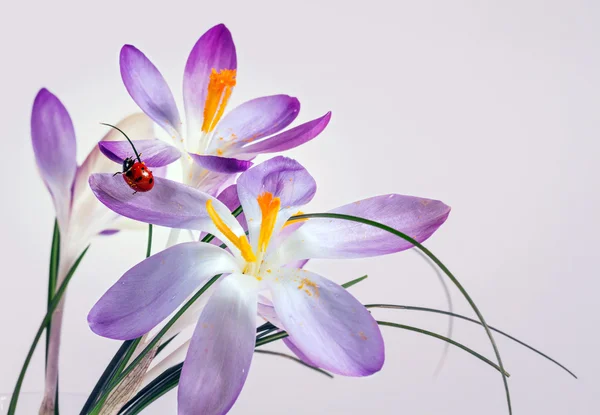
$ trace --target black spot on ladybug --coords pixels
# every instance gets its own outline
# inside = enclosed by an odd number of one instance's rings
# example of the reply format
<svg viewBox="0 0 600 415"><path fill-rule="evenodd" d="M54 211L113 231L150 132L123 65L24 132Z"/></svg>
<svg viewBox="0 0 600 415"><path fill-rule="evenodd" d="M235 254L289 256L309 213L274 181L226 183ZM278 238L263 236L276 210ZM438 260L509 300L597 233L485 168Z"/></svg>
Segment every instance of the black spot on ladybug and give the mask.
<svg viewBox="0 0 600 415"><path fill-rule="evenodd" d="M129 172L128 170L125 174L127 175L125 176L132 177L133 173L130 169Z"/></svg>
<svg viewBox="0 0 600 415"><path fill-rule="evenodd" d="M141 167L141 170L144 171L145 169L145 167Z"/></svg>
<svg viewBox="0 0 600 415"><path fill-rule="evenodd" d="M153 178L150 178L149 181L150 184L153 183Z"/></svg>
<svg viewBox="0 0 600 415"><path fill-rule="evenodd" d="M135 180L136 182L140 182L143 178L141 175L139 178L138 176Z"/></svg>

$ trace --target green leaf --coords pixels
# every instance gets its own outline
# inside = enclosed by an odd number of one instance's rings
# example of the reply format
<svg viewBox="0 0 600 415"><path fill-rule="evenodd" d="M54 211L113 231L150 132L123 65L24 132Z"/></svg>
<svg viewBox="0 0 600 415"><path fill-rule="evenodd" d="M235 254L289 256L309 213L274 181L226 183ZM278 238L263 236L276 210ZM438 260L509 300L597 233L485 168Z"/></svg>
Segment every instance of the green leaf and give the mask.
<svg viewBox="0 0 600 415"><path fill-rule="evenodd" d="M54 226L50 257L47 302L47 310L49 310L56 288L58 275L60 252L60 232L57 220L55 218ZM45 366L47 366L48 356L48 349L50 340L51 320L48 324L46 332L45 353ZM54 409L55 415L59 415L58 382L57 378L56 396L55 401L55 407Z"/></svg>
<svg viewBox="0 0 600 415"><path fill-rule="evenodd" d="M401 238L412 244L430 258L448 277L460 291L476 314L482 324L493 348L501 371L506 397L509 414L512 415L512 407L509 389L507 379L504 373L505 371L499 351L492 334L482 314L466 290L458 280L442 262L428 249L413 238L403 233L388 226L374 221L359 217L348 215L333 213L317 213L313 214L304 214L292 216L289 220L296 220L316 218L339 219L365 224L385 231Z"/></svg>
<svg viewBox="0 0 600 415"><path fill-rule="evenodd" d="M119 368L126 357L134 342L139 339L124 341L121 346L112 359L97 382L95 386L84 405L80 413L81 415L85 415L93 406L97 401L97 399L102 392L108 385L111 379L119 372Z"/></svg>
<svg viewBox="0 0 600 415"><path fill-rule="evenodd" d="M48 309L48 311L41 323L31 345L20 373L12 395L8 411L8 415L14 415L16 408L23 380L28 367L36 347L44 330L52 318L52 314L58 305L69 283L81 261L89 249L89 245L77 259L69 271L64 280L56 292Z"/></svg>
<svg viewBox="0 0 600 415"><path fill-rule="evenodd" d="M345 283L341 285L342 287L346 289L351 287L356 284L368 278L368 275L363 275L365 276L360 277Z"/></svg>
<svg viewBox="0 0 600 415"><path fill-rule="evenodd" d="M453 340L441 335L422 329L406 325L400 324L384 321L377 321L378 324L384 326L388 326L416 332L437 338L457 347L461 348L494 368L502 373L505 377L509 377L510 375L508 372L504 371L496 364L480 354L469 348Z"/></svg>
<svg viewBox="0 0 600 415"><path fill-rule="evenodd" d="M417 311L421 311L442 314L461 319L477 324L482 325L479 321L462 315L447 311L423 307L402 305L382 304L369 304L364 306L367 308L381 308L405 310ZM577 380L577 376L563 365L547 355L522 341L492 326L489 326L490 329L506 337L527 348L552 362L564 370Z"/></svg>
<svg viewBox="0 0 600 415"><path fill-rule="evenodd" d="M111 383L105 390L90 413L90 414L97 415L101 409L108 396L115 386L119 384L133 369L145 356L147 353L155 347L164 335L187 309L209 288L222 276L218 275L212 278L191 298L187 301L148 344L142 351Z"/></svg>
<svg viewBox="0 0 600 415"><path fill-rule="evenodd" d="M180 363L166 370L160 375L143 388L120 410L119 415L135 415L139 413L149 405L172 389L178 384L180 377L183 363Z"/></svg>

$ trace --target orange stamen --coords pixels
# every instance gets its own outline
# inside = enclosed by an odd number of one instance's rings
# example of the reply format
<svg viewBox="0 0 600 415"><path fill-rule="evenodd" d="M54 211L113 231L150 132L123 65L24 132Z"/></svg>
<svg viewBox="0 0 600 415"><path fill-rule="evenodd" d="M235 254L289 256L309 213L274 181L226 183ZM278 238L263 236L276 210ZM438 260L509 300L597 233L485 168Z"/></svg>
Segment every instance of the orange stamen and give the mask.
<svg viewBox="0 0 600 415"><path fill-rule="evenodd" d="M261 210L262 215L262 219L258 244L258 250L265 253L274 230L275 224L280 207L280 198L272 196L274 195L268 191L258 196L257 201Z"/></svg>
<svg viewBox="0 0 600 415"><path fill-rule="evenodd" d="M212 205L212 200L208 198L206 205L207 213L217 228L233 245L239 249L244 259L248 262L252 262L256 261L256 258L245 234L239 237L229 228L218 214Z"/></svg>
<svg viewBox="0 0 600 415"><path fill-rule="evenodd" d="M218 72L213 68L210 75L207 94L204 109L204 118L201 130L205 133L213 131L223 114L228 101L231 95L233 87L236 85L236 69L223 69Z"/></svg>

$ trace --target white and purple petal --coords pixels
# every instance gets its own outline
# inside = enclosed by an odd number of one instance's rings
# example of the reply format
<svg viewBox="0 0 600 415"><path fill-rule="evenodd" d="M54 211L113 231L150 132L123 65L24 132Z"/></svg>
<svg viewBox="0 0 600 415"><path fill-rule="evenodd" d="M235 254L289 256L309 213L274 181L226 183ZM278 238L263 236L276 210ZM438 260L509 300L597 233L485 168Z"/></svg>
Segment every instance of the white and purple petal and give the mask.
<svg viewBox="0 0 600 415"><path fill-rule="evenodd" d="M59 99L45 88L38 92L33 105L31 120L31 135L34 152L40 173L53 199L59 225L62 232L66 231L71 205L72 188L77 168L76 155L76 137L71 119L66 109Z"/></svg>
<svg viewBox="0 0 600 415"><path fill-rule="evenodd" d="M73 194L72 211L70 224L71 236L73 244L81 249L86 246L94 235L104 230L139 229L142 224L119 216L100 203L90 189L88 180L90 175L94 173L107 173L116 171L114 163L102 154L98 146L94 146L82 164L78 167L73 187ZM153 134L153 121L143 113L138 113L127 117L115 125L126 132L133 139L150 136ZM109 142L122 139L122 135L116 130L110 129L106 135L102 138L101 142Z"/></svg>
<svg viewBox="0 0 600 415"><path fill-rule="evenodd" d="M210 414L218 415L227 413L236 401L247 378L255 346L257 301L257 280L249 275L234 274L224 278L203 311L197 325L182 369L178 393L178 415Z"/></svg>
<svg viewBox="0 0 600 415"><path fill-rule="evenodd" d="M218 72L225 69L233 70L237 69L237 62L235 46L231 34L224 24L219 24L210 29L200 37L194 46L188 58L185 69L183 84L183 94L187 124L187 137L190 142L187 148L195 149L199 140L203 119L203 115L211 71L214 69Z"/></svg>
<svg viewBox="0 0 600 415"><path fill-rule="evenodd" d="M149 59L139 50L131 45L126 45L121 49L120 58L120 67L122 79L129 94L142 110L178 142L181 136L181 120L171 90L159 71Z"/></svg>
<svg viewBox="0 0 600 415"><path fill-rule="evenodd" d="M219 122L213 135L209 152L214 152L221 148L226 154L229 150L229 146L238 147L276 133L282 130L295 120L300 110L300 103L296 98L285 95L274 95L257 98L246 102L233 109Z"/></svg>
<svg viewBox="0 0 600 415"><path fill-rule="evenodd" d="M296 161L287 157L278 156L255 166L240 175L237 182L238 195L248 223L250 238L253 244L256 244L262 216L260 208L257 201L257 197L265 193L269 193L280 199L281 209L278 220L286 221L291 211L309 202L316 192L316 182L306 169Z"/></svg>
<svg viewBox="0 0 600 415"><path fill-rule="evenodd" d="M325 129L329 122L332 114L329 112L321 117L305 123L284 132L255 143L251 143L235 150L234 154L239 155L254 156L263 153L269 153L280 152L294 148L311 140L317 136Z"/></svg>
<svg viewBox="0 0 600 415"><path fill-rule="evenodd" d="M226 240L207 213L207 203L210 199L213 208L226 225L238 236L244 235L244 231L229 209L217 199L194 188L164 178L156 177L153 189L148 192L134 194L132 190L121 177L110 174L94 174L89 178L90 187L100 202L113 211L123 216L143 222L173 228L197 230L211 233L222 240ZM231 247L235 256L241 261L239 249Z"/></svg>
<svg viewBox="0 0 600 415"><path fill-rule="evenodd" d="M134 140L132 141L137 151L141 156L142 161L149 167L161 167L172 163L181 157L181 152L176 148L158 139L146 139L144 140ZM131 144L127 141L102 141L98 144L102 153L111 160L120 164L127 158L135 159L136 157Z"/></svg>
<svg viewBox="0 0 600 415"><path fill-rule="evenodd" d="M240 160L233 158L208 155L202 155L193 153L189 153L195 163L196 163L203 168L217 173L234 174L246 171L254 164L250 161Z"/></svg>
<svg viewBox="0 0 600 415"><path fill-rule="evenodd" d="M108 338L124 340L136 338L148 332L178 308L184 300L212 276L224 273L235 273L238 269L233 257L220 248L196 242L189 242L176 245L146 259L125 273L102 297L91 310L88 316L89 326L95 333Z"/></svg>
<svg viewBox="0 0 600 415"><path fill-rule="evenodd" d="M279 251L281 264L294 260L312 258L326 258L333 259L371 257L393 253L412 248L412 244L390 233L371 226L342 219L328 219L314 218L304 222L302 226L281 244ZM331 210L330 212L360 217L381 223L408 235L419 242L425 241L446 221L451 208L440 201L396 194L391 194L369 198Z"/></svg>
<svg viewBox="0 0 600 415"><path fill-rule="evenodd" d="M334 373L347 376L367 376L380 370L385 360L385 355L383 339L377 323L365 307L342 287L319 275L300 269L281 268L273 272L273 278L269 278L269 285L272 292L274 307L283 329L289 334L291 342L305 361Z"/></svg>

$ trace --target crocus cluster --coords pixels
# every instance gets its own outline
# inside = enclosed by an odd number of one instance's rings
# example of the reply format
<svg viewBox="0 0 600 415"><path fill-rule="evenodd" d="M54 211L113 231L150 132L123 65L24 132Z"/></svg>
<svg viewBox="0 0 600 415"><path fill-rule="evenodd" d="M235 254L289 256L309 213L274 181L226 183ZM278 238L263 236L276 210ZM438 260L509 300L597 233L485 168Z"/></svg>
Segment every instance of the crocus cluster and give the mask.
<svg viewBox="0 0 600 415"><path fill-rule="evenodd" d="M38 165L53 199L61 235L61 279L95 234L111 233L140 222L214 236L212 241L197 240L172 245L132 267L100 299L87 316L91 330L110 339L129 340L147 336L209 280L220 276L201 304L187 311L172 334L179 334L186 322L196 324L192 337L183 343L185 356L178 392L178 413L182 415L201 414L224 414L232 408L246 381L255 347L257 317L288 333L283 342L306 364L345 376L368 376L380 370L385 360L384 343L378 324L364 306L343 287L305 268L310 259L347 259L380 256L409 249L414 245L381 230L355 221L318 218L298 218L316 193L317 182L299 162L281 155L255 165L253 161L258 155L286 151L318 137L330 121L331 113L286 130L299 114L300 101L287 95L271 95L250 100L226 113L226 108L237 82L237 57L232 37L225 25L214 26L194 44L184 69L183 92L186 119L185 130L171 90L159 71L139 49L125 44L120 53L120 70L125 87L144 114L133 115L116 126L133 139L125 142L118 131L112 129L79 167L75 159L75 134L67 111L55 96L42 89L35 101L32 119L32 137ZM387 194L346 204L330 212L369 219L391 227L422 243L445 222L450 210L443 202L424 198ZM163 169L155 170L153 189L138 194L115 172L123 161L139 153L146 167L160 168L180 159L183 169L182 181L168 180ZM46 395L41 414L53 413L57 377L58 337L50 348ZM154 137L152 120L172 138L171 145ZM60 336L60 312L51 326L55 336Z"/></svg>
<svg viewBox="0 0 600 415"><path fill-rule="evenodd" d="M180 304L213 276L221 274L217 288L200 314L183 367L178 396L180 414L223 414L229 410L239 395L248 373L254 350L257 314L289 334L286 343L306 363L345 376L364 376L380 371L384 361L384 344L378 325L363 305L342 287L322 276L298 266L312 258L344 259L377 256L400 251L413 246L385 232L352 222L327 219L288 220L314 197L316 181L297 161L279 156L256 166L238 176L234 197L239 201L245 216L244 224L239 222L224 203L211 195L167 179L157 179L154 191L141 195L133 195L126 184L109 174L93 174L90 179L91 188L102 203L119 214L137 220L169 227L204 231L216 236L227 245L228 249L202 242L181 243L152 256L130 269L97 303L88 316L89 325L96 334L115 339L130 340L147 333L178 308ZM410 235L419 242L426 239L447 219L449 207L434 200L391 194L354 202L331 211L376 220Z"/></svg>

